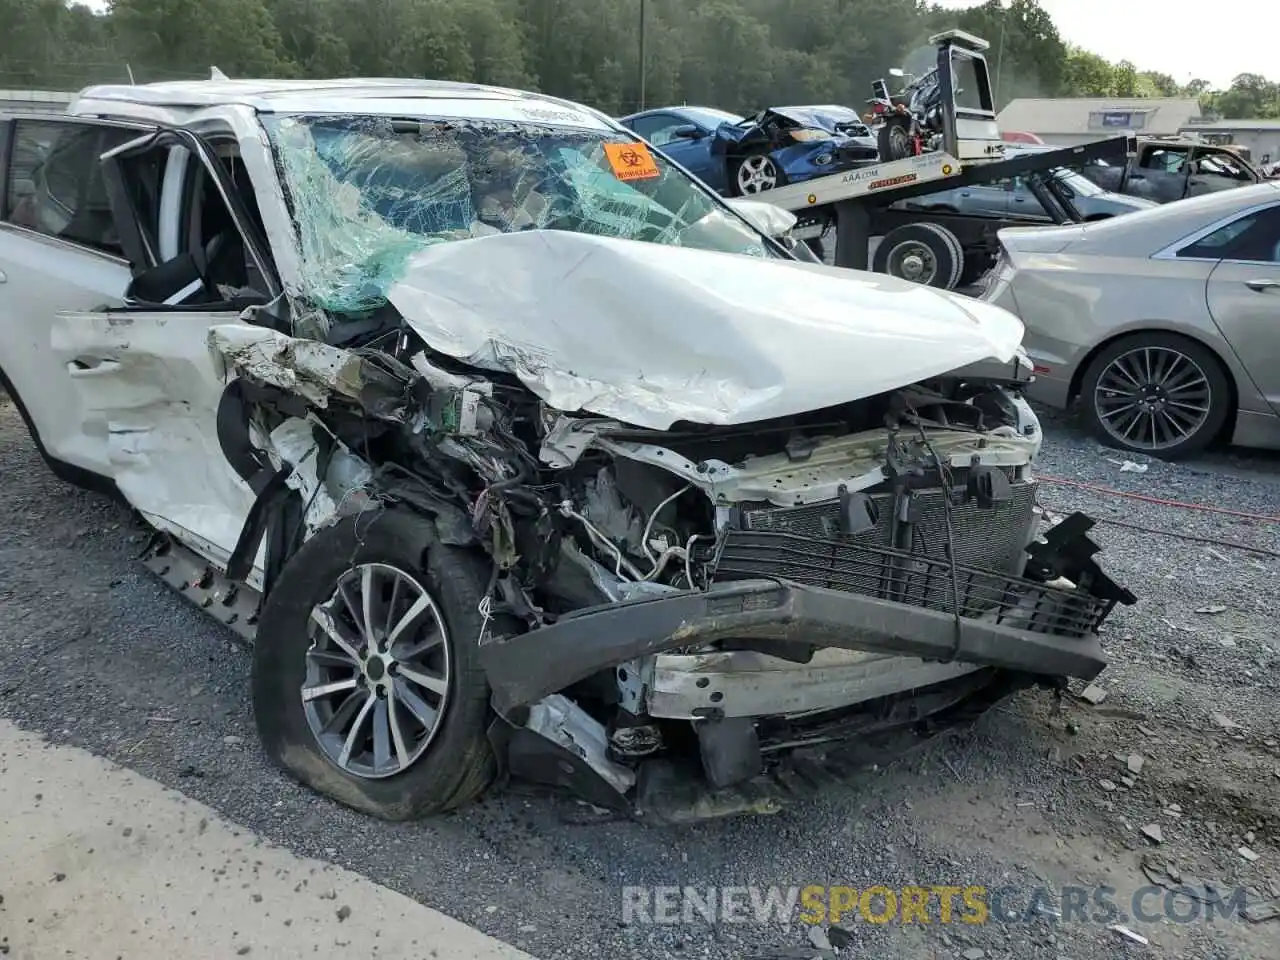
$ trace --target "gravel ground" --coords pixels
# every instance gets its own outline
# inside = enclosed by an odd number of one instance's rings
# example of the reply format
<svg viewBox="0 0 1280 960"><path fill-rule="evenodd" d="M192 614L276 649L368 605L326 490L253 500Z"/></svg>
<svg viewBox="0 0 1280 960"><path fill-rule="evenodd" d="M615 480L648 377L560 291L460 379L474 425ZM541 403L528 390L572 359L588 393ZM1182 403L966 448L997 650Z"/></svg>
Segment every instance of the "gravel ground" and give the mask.
<svg viewBox="0 0 1280 960"><path fill-rule="evenodd" d="M267 766L256 747L246 694L248 655L231 634L155 582L133 559L146 537L123 507L55 481L40 461L13 407L0 394L0 610L0 713L55 740L85 747L188 794L295 851L341 864L545 958L806 956L807 928L769 924L624 925L620 918L623 885L979 885L1020 888L1019 907L1035 886L1110 885L1122 907L1133 890L1156 879L1249 886L1257 899L1280 897L1280 754L1277 725L1280 524L1170 508L1046 482L1041 492L1046 507L1254 547L1266 555L1102 524L1097 531L1110 571L1141 597L1138 606L1117 611L1104 630L1112 664L1099 680L1107 698L1097 705L1025 693L989 713L971 731L936 741L908 760L861 776L781 814L665 830L587 818L582 805L533 789L513 789L445 818L392 826L350 812L305 791ZM938 924L849 924L853 955L943 958L1108 958L1139 951L1162 957L1258 960L1280 956L1280 922L1127 923L1153 944L1142 949L1100 923ZM1046 417L1049 438L1040 468L1045 477L1280 517L1280 457L1217 455L1193 465L1151 464L1146 473L1121 472L1122 457L1087 440L1069 423ZM1140 832L1159 823L1164 840L1157 847ZM1144 758L1136 776L1121 761L1132 753ZM1259 856L1253 863L1236 851L1243 845Z"/></svg>

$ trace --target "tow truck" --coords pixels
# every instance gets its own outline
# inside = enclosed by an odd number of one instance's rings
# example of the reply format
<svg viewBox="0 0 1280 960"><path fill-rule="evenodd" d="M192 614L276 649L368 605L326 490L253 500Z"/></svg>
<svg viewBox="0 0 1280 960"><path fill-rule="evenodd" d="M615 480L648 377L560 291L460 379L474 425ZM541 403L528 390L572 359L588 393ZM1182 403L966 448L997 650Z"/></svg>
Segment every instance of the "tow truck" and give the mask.
<svg viewBox="0 0 1280 960"><path fill-rule="evenodd" d="M985 51L989 43L961 30L948 30L928 38L936 50L942 99L940 148L793 185L776 187L756 198L794 213L798 220L792 235L799 240L812 240L835 234L834 264L840 267L883 272L948 290L977 281L994 262L999 250L996 232L1006 226L1030 226L1029 221L918 209L910 201L940 191L1022 177L1054 224L1081 222L1083 218L1072 204L1072 193L1052 175L1061 168L1077 168L1099 159L1123 163L1136 154L1137 140L1132 134L1055 150L1021 154L1011 151L999 131Z"/></svg>

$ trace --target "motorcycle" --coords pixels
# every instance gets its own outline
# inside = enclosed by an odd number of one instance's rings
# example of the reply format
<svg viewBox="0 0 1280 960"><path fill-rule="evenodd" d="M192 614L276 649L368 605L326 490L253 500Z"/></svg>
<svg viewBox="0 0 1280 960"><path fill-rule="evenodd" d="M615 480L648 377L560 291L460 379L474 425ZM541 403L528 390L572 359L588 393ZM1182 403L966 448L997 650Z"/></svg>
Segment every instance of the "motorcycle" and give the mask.
<svg viewBox="0 0 1280 960"><path fill-rule="evenodd" d="M918 78L910 77L897 68L889 70L889 76L905 79L905 87L899 95L891 95L886 81L882 79L873 82L873 96L868 102L870 109L865 118L876 134L881 161L901 159L937 149L942 137L942 92L936 68L930 70Z"/></svg>

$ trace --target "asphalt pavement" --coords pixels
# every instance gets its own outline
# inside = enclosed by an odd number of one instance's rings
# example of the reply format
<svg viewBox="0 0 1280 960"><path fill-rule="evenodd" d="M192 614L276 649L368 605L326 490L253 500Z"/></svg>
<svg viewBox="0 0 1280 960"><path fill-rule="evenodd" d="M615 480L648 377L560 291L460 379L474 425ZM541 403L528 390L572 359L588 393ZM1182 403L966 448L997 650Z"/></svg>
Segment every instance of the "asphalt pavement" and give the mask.
<svg viewBox="0 0 1280 960"><path fill-rule="evenodd" d="M275 956L318 947L333 932L333 956L366 912L415 929L435 929L383 887L537 957L566 959L810 957L822 936L848 944L837 956L1083 960L1131 956L1135 941L1095 918L1067 924L1040 912L1017 923L849 923L818 935L793 916L652 923L623 914L624 891L674 885L694 888L951 884L1059 891L1064 885L1111 886L1124 893L1150 883L1150 857L1164 869L1247 890L1251 904L1280 896L1280 753L1275 709L1280 683L1275 624L1280 616L1280 524L1122 497L1105 491L1280 517L1280 474L1275 457L1229 452L1192 464L1152 463L1146 473L1120 472L1121 460L1055 417L1049 419L1041 498L1053 510L1085 509L1107 521L1097 529L1109 570L1142 598L1136 607L1118 612L1103 633L1113 663L1099 680L1107 698L1097 705L1035 691L997 707L968 732L941 739L917 755L835 786L780 814L660 830L604 815L563 796L518 785L450 815L416 823L387 824L349 811L300 787L268 765L256 745L247 694L248 653L233 635L158 583L135 562L147 533L121 505L57 482L41 462L11 404L0 398L0 717L54 746L23 740L19 759L6 725L2 802L10 819L49 805L68 833L68 864L83 864L76 790L101 793L116 827L143 831L161 816L104 791L106 771L59 779L58 800L30 780L52 777L65 746L108 760L213 813L172 814L174 830L204 819L291 855L288 876L359 877L377 885L341 924L334 913L347 901L294 899L272 883L271 940L255 919L269 899L247 874L244 847L205 851L204 863L230 872L174 870L165 879L187 883L181 896L160 884L150 894L173 906L204 894L241 938L215 941ZM0 931L12 954L51 957L86 942L41 929L40 917L71 910L61 891L76 874L46 859L36 872L0 874ZM1280 955L1280 920L1181 923L1166 917L1127 923L1161 959L1271 960ZM0 835L5 862L35 858L54 845L58 826L47 818ZM29 887L50 871L66 874L40 900ZM1154 822L1163 828L1158 845L1141 832ZM1125 762L1135 752L1145 758L1135 776Z"/></svg>

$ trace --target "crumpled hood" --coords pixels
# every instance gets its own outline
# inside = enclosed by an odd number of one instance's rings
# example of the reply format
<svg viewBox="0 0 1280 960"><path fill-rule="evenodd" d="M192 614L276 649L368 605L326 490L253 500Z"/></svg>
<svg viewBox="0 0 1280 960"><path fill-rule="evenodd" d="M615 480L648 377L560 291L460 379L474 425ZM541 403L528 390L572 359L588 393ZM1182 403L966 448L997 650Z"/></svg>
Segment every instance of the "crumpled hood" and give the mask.
<svg viewBox="0 0 1280 960"><path fill-rule="evenodd" d="M770 112L777 114L804 127L820 129L833 134L860 136L867 135L869 131L857 112L848 107L833 106L789 106L768 108Z"/></svg>
<svg viewBox="0 0 1280 960"><path fill-rule="evenodd" d="M1022 340L1023 326L1015 316L993 305L877 274L556 231L530 231L438 244L415 254L387 297L431 349L483 369L509 372L550 405L565 412L584 411L647 428L666 429L679 420L715 425L739 424L798 414L881 393L988 358L1008 361Z"/></svg>

